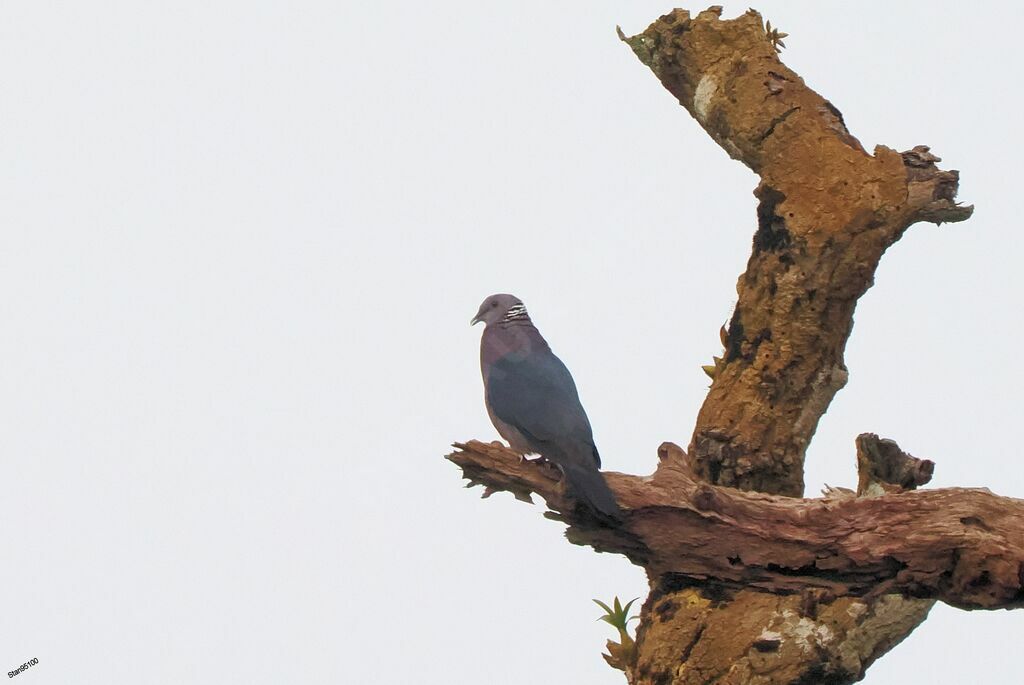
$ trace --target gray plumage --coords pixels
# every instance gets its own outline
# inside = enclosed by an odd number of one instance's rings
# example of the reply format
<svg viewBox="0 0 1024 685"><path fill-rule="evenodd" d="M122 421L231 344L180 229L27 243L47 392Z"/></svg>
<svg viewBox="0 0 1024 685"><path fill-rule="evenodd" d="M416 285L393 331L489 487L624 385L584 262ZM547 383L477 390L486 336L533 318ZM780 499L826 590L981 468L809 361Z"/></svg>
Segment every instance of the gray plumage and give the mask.
<svg viewBox="0 0 1024 685"><path fill-rule="evenodd" d="M472 323L484 322L486 326L481 339L481 368L485 389L485 402L490 418L501 436L507 440L512 448L522 454L539 454L558 466L568 483L570 493L597 513L615 519L621 519L621 512L599 469L600 457L594 442L590 423L580 401L572 376L533 324L522 302L512 295L498 294L485 299Z"/></svg>

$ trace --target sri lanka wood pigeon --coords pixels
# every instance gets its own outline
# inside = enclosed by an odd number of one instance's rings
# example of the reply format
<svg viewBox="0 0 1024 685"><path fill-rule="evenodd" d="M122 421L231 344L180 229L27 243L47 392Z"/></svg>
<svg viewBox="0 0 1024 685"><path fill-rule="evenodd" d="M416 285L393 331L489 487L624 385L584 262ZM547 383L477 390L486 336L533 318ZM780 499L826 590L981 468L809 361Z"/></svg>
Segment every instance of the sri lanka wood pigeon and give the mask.
<svg viewBox="0 0 1024 685"><path fill-rule="evenodd" d="M499 434L508 441L512 449L522 454L538 454L558 466L568 484L569 493L600 516L621 520L621 512L599 469L600 457L594 442L590 423L580 401L572 376L533 324L522 301L510 294L496 294L485 299L471 323L486 323L481 342L481 364L487 411Z"/></svg>

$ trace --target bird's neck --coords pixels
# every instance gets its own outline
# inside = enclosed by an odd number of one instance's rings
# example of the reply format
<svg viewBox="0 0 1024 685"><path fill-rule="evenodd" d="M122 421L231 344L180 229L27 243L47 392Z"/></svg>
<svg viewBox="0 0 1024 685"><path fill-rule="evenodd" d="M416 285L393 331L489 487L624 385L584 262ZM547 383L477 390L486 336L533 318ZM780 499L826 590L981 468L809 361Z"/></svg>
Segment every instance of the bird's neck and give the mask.
<svg viewBox="0 0 1024 685"><path fill-rule="evenodd" d="M481 361L485 364L489 364L509 355L520 355L524 356L533 352L549 349L548 345L528 316L510 321L491 324L484 331L481 342Z"/></svg>
<svg viewBox="0 0 1024 685"><path fill-rule="evenodd" d="M525 307L521 302L509 308L505 314L502 320L497 323L502 324L510 324L520 322L525 322L532 325L529 315Z"/></svg>

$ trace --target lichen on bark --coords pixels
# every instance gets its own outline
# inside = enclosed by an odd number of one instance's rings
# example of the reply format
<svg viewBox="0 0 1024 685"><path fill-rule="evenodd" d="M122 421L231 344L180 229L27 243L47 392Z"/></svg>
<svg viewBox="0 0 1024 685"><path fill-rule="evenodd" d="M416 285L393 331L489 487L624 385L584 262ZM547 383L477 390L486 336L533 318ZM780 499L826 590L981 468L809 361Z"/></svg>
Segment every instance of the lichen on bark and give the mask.
<svg viewBox="0 0 1024 685"><path fill-rule="evenodd" d="M900 154L881 146L870 155L848 131L839 110L781 62L758 13L752 10L733 20L721 21L719 7L692 17L683 9L662 16L640 35L624 39L643 62L725 151L760 175L758 221L748 267L737 283L738 302L729 325L726 355L699 414L690 447L701 475L714 484L799 496L803 490L803 459L819 419L848 377L843 355L858 298L870 287L882 253L916 221L958 221L968 217L971 210L954 204L956 172L940 172L926 147Z"/></svg>

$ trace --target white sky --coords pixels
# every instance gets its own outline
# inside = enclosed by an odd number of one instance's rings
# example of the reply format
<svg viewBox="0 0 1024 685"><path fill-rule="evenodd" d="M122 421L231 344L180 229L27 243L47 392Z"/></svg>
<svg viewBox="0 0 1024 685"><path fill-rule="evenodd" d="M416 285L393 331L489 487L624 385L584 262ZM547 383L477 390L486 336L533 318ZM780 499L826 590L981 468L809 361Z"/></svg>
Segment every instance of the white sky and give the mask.
<svg viewBox="0 0 1024 685"><path fill-rule="evenodd" d="M660 441L687 442L708 382L699 368L719 352L717 328L728 319L755 225L754 175L722 153L615 36L615 24L635 34L672 5L659 2L55 2L0 2L0 321L0 546L0 675L35 656L40 663L16 678L21 685L137 683L623 683L598 655L610 631L589 599L644 596L645 577L623 559L566 544L559 526L505 494L482 502L442 457L452 440L497 437L483 409L476 356L480 331L467 325L482 297L497 290L518 293L577 380L608 469L650 473ZM789 36L784 60L838 106L862 143L905 149L924 142L962 175L961 198L979 208L969 224L914 227L884 258L873 289L861 300L846 358L852 378L822 422L807 463L808 492L855 482L853 437L873 430L938 463L933 487L965 484L1024 498L1024 470L1019 457L1021 362L1020 115L1020 4L990 3L988 13L955 2L765 2L756 6ZM1014 682L1024 612L965 613L939 606L927 623L868 673L870 684Z"/></svg>

